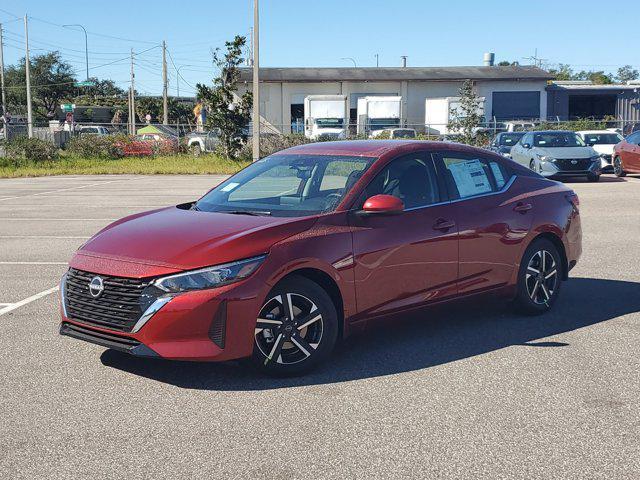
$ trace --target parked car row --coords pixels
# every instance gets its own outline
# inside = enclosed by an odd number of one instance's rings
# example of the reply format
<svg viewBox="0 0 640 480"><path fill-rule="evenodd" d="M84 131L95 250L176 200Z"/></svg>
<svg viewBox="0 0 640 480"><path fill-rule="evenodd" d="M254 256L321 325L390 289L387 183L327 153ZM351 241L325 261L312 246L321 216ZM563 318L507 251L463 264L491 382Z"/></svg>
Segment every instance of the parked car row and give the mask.
<svg viewBox="0 0 640 480"><path fill-rule="evenodd" d="M616 132L608 130L568 131L554 130L540 131L522 132L500 132L491 142L489 149L515 161L546 177L558 178L569 177L585 177L590 181L599 181L601 173L614 173L618 176L623 176L627 173L640 173L640 132L635 132L625 138Z"/></svg>

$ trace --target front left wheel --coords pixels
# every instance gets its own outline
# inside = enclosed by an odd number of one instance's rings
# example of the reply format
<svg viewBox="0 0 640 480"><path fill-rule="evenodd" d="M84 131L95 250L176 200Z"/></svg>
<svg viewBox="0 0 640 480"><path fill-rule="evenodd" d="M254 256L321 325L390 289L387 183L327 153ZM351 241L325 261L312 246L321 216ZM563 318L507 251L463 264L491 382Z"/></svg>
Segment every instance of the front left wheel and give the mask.
<svg viewBox="0 0 640 480"><path fill-rule="evenodd" d="M322 287L305 277L293 276L276 285L267 297L258 315L254 335L255 340L252 362L257 369L270 375L283 376L298 374L314 368L330 354L338 338L338 316L332 300Z"/></svg>

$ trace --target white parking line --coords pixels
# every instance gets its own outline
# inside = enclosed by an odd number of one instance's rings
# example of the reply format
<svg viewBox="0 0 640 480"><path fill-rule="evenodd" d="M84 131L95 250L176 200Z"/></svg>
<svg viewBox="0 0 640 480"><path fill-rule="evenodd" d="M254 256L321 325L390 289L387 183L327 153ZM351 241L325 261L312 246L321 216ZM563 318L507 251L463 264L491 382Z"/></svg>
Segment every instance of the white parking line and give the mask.
<svg viewBox="0 0 640 480"><path fill-rule="evenodd" d="M11 217L0 217L0 221L84 221L114 221L118 218L33 218Z"/></svg>
<svg viewBox="0 0 640 480"><path fill-rule="evenodd" d="M79 186L71 187L49 191L28 194L24 195L9 197L0 198L0 201L12 199L24 198L24 197L45 195L53 193L66 191L87 188L107 184L118 182L130 181L135 179L121 179L117 180L105 181L89 184Z"/></svg>
<svg viewBox="0 0 640 480"><path fill-rule="evenodd" d="M13 239L22 239L26 238L31 239L88 239L92 237L88 236L63 236L41 235L0 235L0 238Z"/></svg>
<svg viewBox="0 0 640 480"><path fill-rule="evenodd" d="M0 261L0 265L66 265L69 263L67 262L43 262L13 261Z"/></svg>
<svg viewBox="0 0 640 480"><path fill-rule="evenodd" d="M11 304L0 309L0 316L10 312L39 299L57 291L59 287L56 286L49 289L36 294L29 297L18 302Z"/></svg>

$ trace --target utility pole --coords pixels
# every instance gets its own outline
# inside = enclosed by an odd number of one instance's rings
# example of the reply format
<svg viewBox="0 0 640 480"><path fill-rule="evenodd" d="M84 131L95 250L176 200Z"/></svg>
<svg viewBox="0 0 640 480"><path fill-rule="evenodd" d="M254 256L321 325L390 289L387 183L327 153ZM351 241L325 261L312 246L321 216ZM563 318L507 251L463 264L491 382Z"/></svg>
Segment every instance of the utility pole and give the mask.
<svg viewBox="0 0 640 480"><path fill-rule="evenodd" d="M167 71L166 48L166 43L164 40L162 46L163 50L162 61L163 61L162 66L163 88L163 124L168 126L168 86Z"/></svg>
<svg viewBox="0 0 640 480"><path fill-rule="evenodd" d="M254 0L254 16L253 39L253 78L252 82L253 92L253 104L252 125L253 129L252 146L252 153L253 161L259 160L260 156L260 109L259 86L259 0Z"/></svg>
<svg viewBox="0 0 640 480"><path fill-rule="evenodd" d="M134 80L135 76L134 71L134 55L133 48L131 48L131 56L130 79L130 84L129 107L129 114L130 132L131 136L136 134L135 119L135 87Z"/></svg>
<svg viewBox="0 0 640 480"><path fill-rule="evenodd" d="M30 75L30 57L29 50L28 27L28 18L26 14L24 17L25 39L25 49L26 53L25 58L26 91L27 95L27 123L28 137L33 139L33 127L32 104L31 94Z"/></svg>
<svg viewBox="0 0 640 480"><path fill-rule="evenodd" d="M0 85L2 108L2 115L5 116L5 123L6 121L6 104L5 87L4 70L3 47L3 36L2 25L0 22ZM8 129L6 123L4 125L4 135L5 141L8 137Z"/></svg>

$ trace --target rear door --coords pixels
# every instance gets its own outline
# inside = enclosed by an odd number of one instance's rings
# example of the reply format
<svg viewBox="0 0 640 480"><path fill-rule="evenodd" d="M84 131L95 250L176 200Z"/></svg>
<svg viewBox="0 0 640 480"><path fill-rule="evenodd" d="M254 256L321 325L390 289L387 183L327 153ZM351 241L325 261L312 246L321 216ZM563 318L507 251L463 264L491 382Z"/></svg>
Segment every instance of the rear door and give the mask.
<svg viewBox="0 0 640 480"><path fill-rule="evenodd" d="M438 154L437 163L445 173L448 189L459 231L459 274L458 293L465 294L495 288L508 283L519 260L523 242L532 224L533 212L533 205L526 200L518 201L514 198L522 193L515 184L517 179L507 162L487 155L448 151L443 151Z"/></svg>
<svg viewBox="0 0 640 480"><path fill-rule="evenodd" d="M446 197L446 186L437 175L431 155L427 152L414 152L393 160L368 184L355 206L355 211L361 208L367 198L379 194L395 195L404 202L405 210L402 214L389 216L365 216L354 214L350 216L353 229L354 266L358 311L365 315L376 315L419 305L455 295L458 269L458 238L456 221L450 203Z"/></svg>

